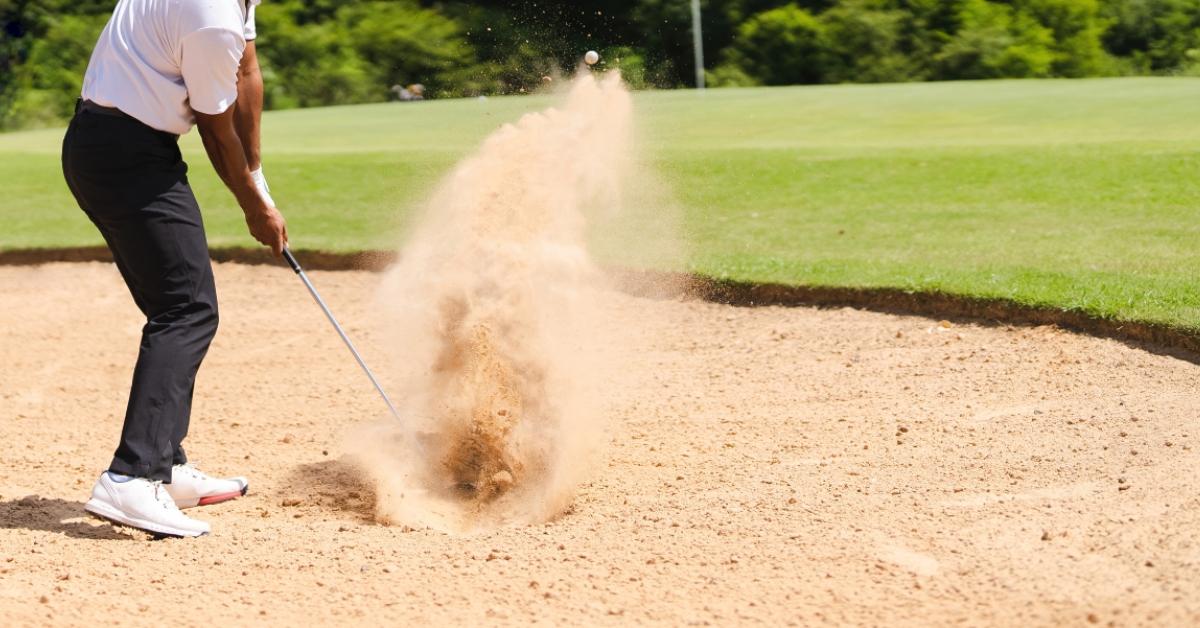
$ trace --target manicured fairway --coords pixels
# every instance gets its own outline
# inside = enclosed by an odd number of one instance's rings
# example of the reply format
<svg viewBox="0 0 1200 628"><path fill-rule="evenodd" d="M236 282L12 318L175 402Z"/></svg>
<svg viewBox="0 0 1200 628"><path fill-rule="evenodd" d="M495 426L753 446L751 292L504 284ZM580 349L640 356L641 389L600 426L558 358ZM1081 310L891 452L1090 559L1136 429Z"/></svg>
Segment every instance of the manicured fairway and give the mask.
<svg viewBox="0 0 1200 628"><path fill-rule="evenodd" d="M1004 298L1118 318L1200 328L1200 79L1115 79L817 87L643 93L636 97L645 146L642 159L667 181L684 213L689 268L707 275L747 280L824 285L885 286ZM445 171L496 126L553 102L549 96L361 106L267 114L266 170L298 247L337 250L395 248L410 211ZM69 199L57 168L59 130L0 135L0 249L95 244L100 240ZM248 245L240 214L207 167L196 136L185 141L214 245ZM645 247L604 247L609 261L641 263Z"/></svg>

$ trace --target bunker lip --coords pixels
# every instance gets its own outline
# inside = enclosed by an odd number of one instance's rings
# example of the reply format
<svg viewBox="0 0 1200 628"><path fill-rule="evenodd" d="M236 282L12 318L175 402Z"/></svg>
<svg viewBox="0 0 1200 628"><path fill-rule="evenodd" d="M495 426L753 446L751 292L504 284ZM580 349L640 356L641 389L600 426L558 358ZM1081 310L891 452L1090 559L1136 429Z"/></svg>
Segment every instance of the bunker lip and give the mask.
<svg viewBox="0 0 1200 628"><path fill-rule="evenodd" d="M990 324L1024 326L1053 325L1082 334L1121 341L1132 347L1200 364L1200 332L1165 324L1108 319L1083 312L1028 305L1005 299L976 297L940 292L881 287L849 287L763 283L713 278L697 274L638 269L610 268L619 288L630 294L658 298L676 298L687 295L711 302L743 307L779 306L796 307L849 307L877 312L914 315ZM111 254L105 246L55 247L0 250L0 266L33 266L53 263L112 262ZM338 252L300 248L295 251L304 257L306 270L343 271L360 270L381 272L396 262L397 254L385 251ZM240 247L215 247L210 250L212 261L250 265L281 265L266 249Z"/></svg>

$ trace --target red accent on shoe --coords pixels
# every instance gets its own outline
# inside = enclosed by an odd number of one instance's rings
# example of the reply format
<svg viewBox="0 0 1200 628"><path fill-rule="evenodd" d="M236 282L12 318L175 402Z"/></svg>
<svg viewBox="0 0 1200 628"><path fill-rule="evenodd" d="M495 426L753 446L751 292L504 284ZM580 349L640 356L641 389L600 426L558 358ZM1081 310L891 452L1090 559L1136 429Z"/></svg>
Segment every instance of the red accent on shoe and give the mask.
<svg viewBox="0 0 1200 628"><path fill-rule="evenodd" d="M211 505L234 499L243 495L245 491L235 491L216 495L212 495L200 498L197 504L198 506Z"/></svg>

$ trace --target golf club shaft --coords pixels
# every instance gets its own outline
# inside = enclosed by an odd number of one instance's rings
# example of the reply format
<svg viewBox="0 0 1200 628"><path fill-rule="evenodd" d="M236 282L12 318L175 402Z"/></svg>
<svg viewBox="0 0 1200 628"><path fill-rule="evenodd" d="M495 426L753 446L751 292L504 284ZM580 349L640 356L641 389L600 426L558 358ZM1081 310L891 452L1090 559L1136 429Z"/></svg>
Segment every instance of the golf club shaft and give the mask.
<svg viewBox="0 0 1200 628"><path fill-rule="evenodd" d="M398 421L402 418L381 385L360 355L358 351L316 289L298 262L286 246L283 250L283 256L291 268L301 279L316 302L320 307L373 385L380 395L392 414Z"/></svg>

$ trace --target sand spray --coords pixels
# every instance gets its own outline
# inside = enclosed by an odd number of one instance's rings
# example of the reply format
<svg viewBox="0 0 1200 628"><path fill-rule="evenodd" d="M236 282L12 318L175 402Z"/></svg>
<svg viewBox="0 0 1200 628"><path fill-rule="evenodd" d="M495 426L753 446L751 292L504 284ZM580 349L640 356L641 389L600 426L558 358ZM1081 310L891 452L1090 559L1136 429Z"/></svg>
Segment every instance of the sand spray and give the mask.
<svg viewBox="0 0 1200 628"><path fill-rule="evenodd" d="M433 193L394 266L384 277L380 298L395 359L388 377L405 422L373 425L355 438L353 449L377 484L377 517L383 522L462 533L549 520L569 507L579 484L594 470L604 439L601 373L613 366L612 340L599 331L597 303L607 280L589 253L589 219L620 210L624 183L630 173L631 97L616 71L597 76L585 71L571 83L562 106L527 115L493 133L474 154L460 163Z"/></svg>

